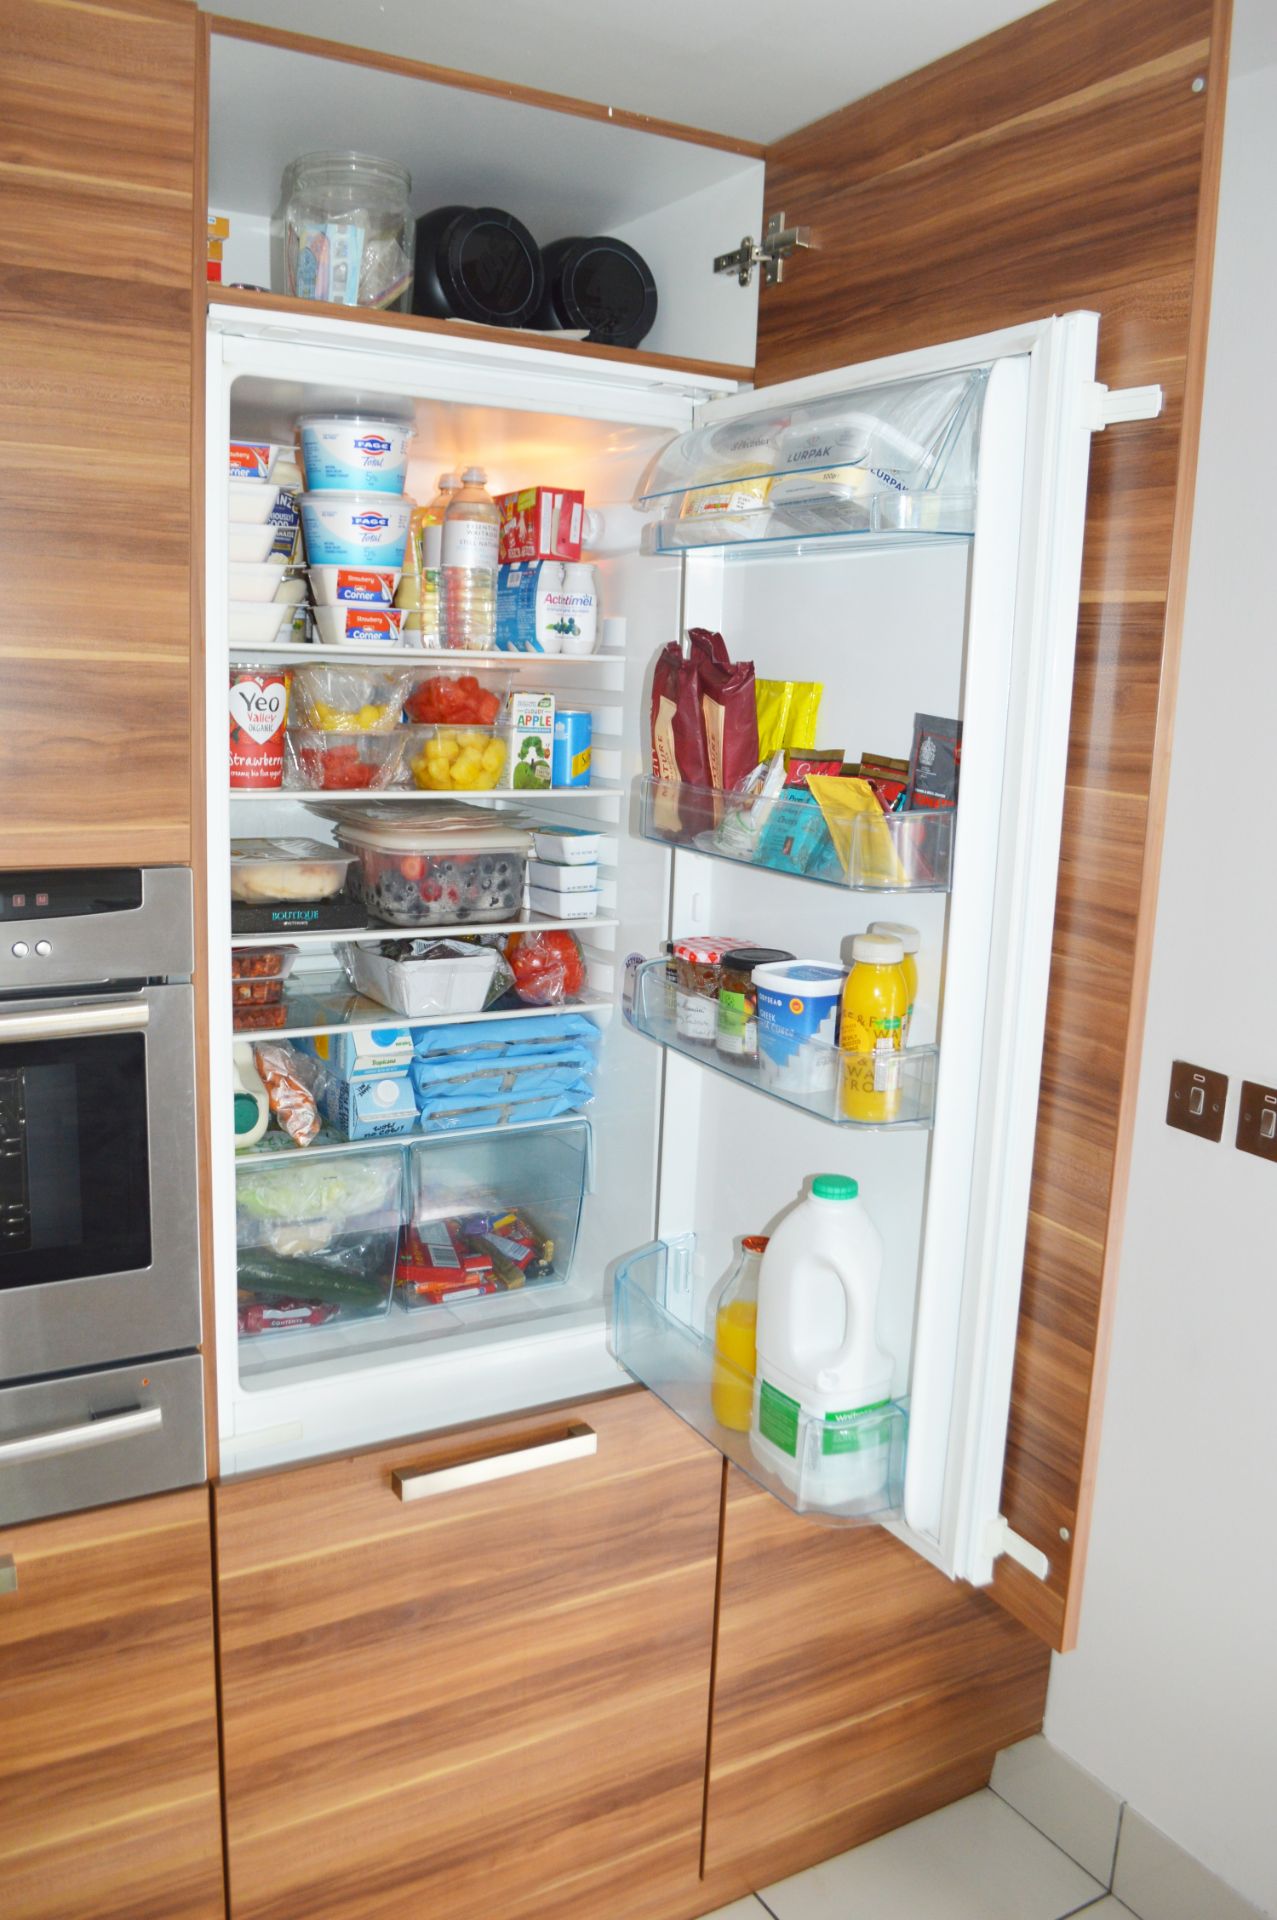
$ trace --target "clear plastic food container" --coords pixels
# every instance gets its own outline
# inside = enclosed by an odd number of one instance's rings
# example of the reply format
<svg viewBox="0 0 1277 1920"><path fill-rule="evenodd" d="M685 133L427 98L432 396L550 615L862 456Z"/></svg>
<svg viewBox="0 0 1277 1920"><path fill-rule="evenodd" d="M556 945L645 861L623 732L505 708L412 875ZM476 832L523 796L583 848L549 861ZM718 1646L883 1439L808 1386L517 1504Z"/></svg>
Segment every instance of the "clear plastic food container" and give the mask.
<svg viewBox="0 0 1277 1920"><path fill-rule="evenodd" d="M408 740L406 764L413 785L431 791L490 791L498 786L509 752L509 729L494 727L440 725L403 728Z"/></svg>
<svg viewBox="0 0 1277 1920"><path fill-rule="evenodd" d="M297 297L381 310L406 306L413 280L414 224L410 206L411 174L395 161L352 151L316 151L299 156L285 168L282 187L287 292Z"/></svg>
<svg viewBox="0 0 1277 1920"><path fill-rule="evenodd" d="M529 844L529 833L498 824L495 817L478 809L456 808L452 813L433 807L415 812L410 806L397 804L347 815L338 825L338 843L358 857L351 884L374 918L395 926L424 927L515 918L522 911Z"/></svg>
<svg viewBox="0 0 1277 1920"><path fill-rule="evenodd" d="M405 699L413 681L410 675L349 666L324 666L304 666L295 673L291 716L297 724L327 732L369 733L388 732L399 726Z"/></svg>
<svg viewBox="0 0 1277 1920"><path fill-rule="evenodd" d="M406 784L405 769L406 729L375 733L354 733L325 731L314 728L289 728L286 733L283 784L286 789L330 792L385 789Z"/></svg>
<svg viewBox="0 0 1277 1920"><path fill-rule="evenodd" d="M282 977L270 978L237 978L232 981L232 1002L237 1011L242 1007L271 1005L280 1002L283 997L284 983Z"/></svg>
<svg viewBox="0 0 1277 1920"><path fill-rule="evenodd" d="M234 983L264 980L283 980L289 975L297 957L297 947L282 945L271 948L242 948L233 950L231 958L231 976Z"/></svg>
<svg viewBox="0 0 1277 1920"><path fill-rule="evenodd" d="M274 1002L243 1004L236 1000L233 1005L233 1028L235 1032L277 1030L287 1026L288 1010L281 997Z"/></svg>
<svg viewBox="0 0 1277 1920"><path fill-rule="evenodd" d="M304 838L240 839L231 842L231 899L245 903L312 902L333 898L344 889L354 856L351 852Z"/></svg>
<svg viewBox="0 0 1277 1920"><path fill-rule="evenodd" d="M241 1337L301 1330L384 1315L389 1309L402 1211L402 1160L398 1153L346 1153L323 1157L292 1155L278 1165L256 1163L237 1171L237 1221L239 1320Z"/></svg>

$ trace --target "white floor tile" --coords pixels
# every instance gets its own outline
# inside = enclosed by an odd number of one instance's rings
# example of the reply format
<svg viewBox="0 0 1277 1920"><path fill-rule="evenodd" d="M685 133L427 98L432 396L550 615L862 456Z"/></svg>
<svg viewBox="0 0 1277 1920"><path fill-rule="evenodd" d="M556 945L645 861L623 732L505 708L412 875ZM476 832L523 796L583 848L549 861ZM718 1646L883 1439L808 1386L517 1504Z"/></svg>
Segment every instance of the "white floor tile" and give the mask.
<svg viewBox="0 0 1277 1920"><path fill-rule="evenodd" d="M1101 1886L994 1794L986 1790L762 1891L760 1897L778 1920L1059 1920L1105 1894Z"/></svg>
<svg viewBox="0 0 1277 1920"><path fill-rule="evenodd" d="M769 1920L764 1908L753 1896L747 1896L725 1908L717 1910L712 1914L703 1916L703 1920Z"/></svg>
<svg viewBox="0 0 1277 1920"><path fill-rule="evenodd" d="M1128 1806L1123 1815L1112 1889L1143 1920L1247 1920L1263 1920L1260 1911Z"/></svg>
<svg viewBox="0 0 1277 1920"><path fill-rule="evenodd" d="M1039 1735L1002 1751L996 1758L990 1785L994 1792L1105 1886L1111 1884L1122 1804L1118 1796Z"/></svg>
<svg viewBox="0 0 1277 1920"><path fill-rule="evenodd" d="M1111 1895L1083 1909L1076 1915L1070 1916L1070 1920L1135 1920L1129 1909Z"/></svg>

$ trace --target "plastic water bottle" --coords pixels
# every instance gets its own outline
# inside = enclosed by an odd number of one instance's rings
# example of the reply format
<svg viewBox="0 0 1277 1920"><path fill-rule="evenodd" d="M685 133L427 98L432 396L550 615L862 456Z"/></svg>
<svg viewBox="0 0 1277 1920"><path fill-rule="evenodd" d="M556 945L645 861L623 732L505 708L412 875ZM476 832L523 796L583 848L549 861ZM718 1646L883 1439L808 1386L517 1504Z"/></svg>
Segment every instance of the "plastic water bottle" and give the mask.
<svg viewBox="0 0 1277 1920"><path fill-rule="evenodd" d="M883 1252L882 1239L859 1198L856 1180L826 1173L813 1179L810 1194L783 1219L770 1238L760 1268L756 1336L756 1386L750 1433L751 1452L807 1506L873 1509L886 1504L895 1421L891 1405L894 1364L877 1340L876 1319Z"/></svg>
<svg viewBox="0 0 1277 1920"><path fill-rule="evenodd" d="M449 503L444 520L441 545L444 646L451 649L488 650L495 648L496 591L500 522L500 512L486 490L486 472L474 466L463 471L462 486Z"/></svg>

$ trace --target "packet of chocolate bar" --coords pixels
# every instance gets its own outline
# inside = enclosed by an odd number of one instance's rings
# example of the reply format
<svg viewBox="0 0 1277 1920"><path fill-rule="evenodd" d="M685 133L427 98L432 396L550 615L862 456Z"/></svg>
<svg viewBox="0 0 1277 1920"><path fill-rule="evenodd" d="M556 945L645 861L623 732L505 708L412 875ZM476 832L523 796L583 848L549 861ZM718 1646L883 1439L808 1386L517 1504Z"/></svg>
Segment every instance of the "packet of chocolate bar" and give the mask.
<svg viewBox="0 0 1277 1920"><path fill-rule="evenodd" d="M855 776L865 780L876 796L885 812L891 812L904 804L909 782L910 765L908 760L874 754L863 754L858 769L852 769Z"/></svg>
<svg viewBox="0 0 1277 1920"><path fill-rule="evenodd" d="M957 803L961 753L962 724L959 720L918 713L915 717L907 799L909 809L953 809Z"/></svg>
<svg viewBox="0 0 1277 1920"><path fill-rule="evenodd" d="M785 789L806 788L809 775L836 777L843 771L844 754L842 749L822 749L813 748L788 748L784 749L785 777Z"/></svg>

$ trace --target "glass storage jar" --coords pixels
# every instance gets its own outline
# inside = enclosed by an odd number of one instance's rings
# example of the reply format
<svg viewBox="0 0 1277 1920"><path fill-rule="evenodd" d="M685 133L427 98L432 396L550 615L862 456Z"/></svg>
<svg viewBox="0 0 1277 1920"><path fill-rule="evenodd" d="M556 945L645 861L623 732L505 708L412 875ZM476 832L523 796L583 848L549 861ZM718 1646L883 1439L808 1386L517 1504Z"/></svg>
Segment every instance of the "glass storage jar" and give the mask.
<svg viewBox="0 0 1277 1920"><path fill-rule="evenodd" d="M413 269L413 219L409 205L411 174L396 162L353 152L326 151L304 154L288 165L283 180L285 258L288 293L297 297L370 308L407 310L410 299Z"/></svg>
<svg viewBox="0 0 1277 1920"><path fill-rule="evenodd" d="M757 1014L757 992L753 978L754 968L792 961L796 956L785 950L762 948L739 948L723 954L717 1008L715 1044L717 1051L748 1064L756 1064L758 1059Z"/></svg>
<svg viewBox="0 0 1277 1920"><path fill-rule="evenodd" d="M747 944L735 938L719 936L695 936L674 941L674 956L677 969L676 1030L680 1039L712 1048L715 1043L722 960L724 953Z"/></svg>

